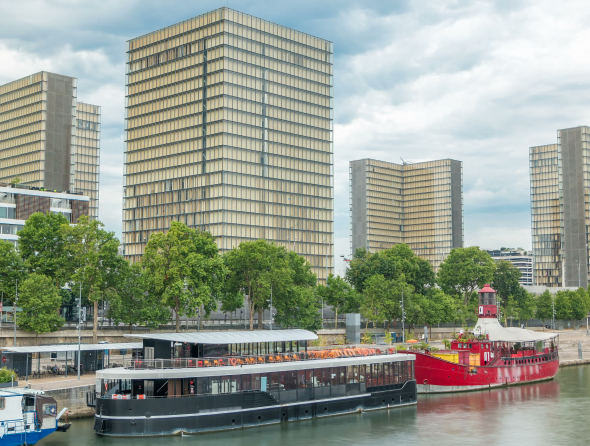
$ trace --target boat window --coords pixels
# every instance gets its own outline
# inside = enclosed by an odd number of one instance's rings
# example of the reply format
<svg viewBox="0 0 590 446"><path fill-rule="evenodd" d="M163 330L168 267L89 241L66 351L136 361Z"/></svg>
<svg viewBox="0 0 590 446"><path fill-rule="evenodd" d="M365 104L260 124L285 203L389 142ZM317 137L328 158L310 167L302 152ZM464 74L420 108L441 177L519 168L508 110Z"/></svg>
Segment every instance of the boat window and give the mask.
<svg viewBox="0 0 590 446"><path fill-rule="evenodd" d="M44 404L43 407L43 415L46 416L56 416L57 412L57 408L56 404Z"/></svg>
<svg viewBox="0 0 590 446"><path fill-rule="evenodd" d="M6 398L2 397L0 399L0 410L4 410L5 408L5 399Z"/></svg>
<svg viewBox="0 0 590 446"><path fill-rule="evenodd" d="M338 368L334 367L330 369L331 371L331 385L333 386L338 385Z"/></svg>
<svg viewBox="0 0 590 446"><path fill-rule="evenodd" d="M277 372L275 372L270 374L270 391L272 391L276 392L280 390L280 385L279 378L280 374Z"/></svg>
<svg viewBox="0 0 590 446"><path fill-rule="evenodd" d="M470 350L472 348L472 344L470 342L469 346ZM18 315L17 316L18 318Z"/></svg>
<svg viewBox="0 0 590 446"><path fill-rule="evenodd" d="M305 370L300 370L298 371L297 372L297 388L305 388Z"/></svg>
<svg viewBox="0 0 590 446"><path fill-rule="evenodd" d="M286 390L291 390L296 389L297 385L297 371L286 371Z"/></svg>
<svg viewBox="0 0 590 446"><path fill-rule="evenodd" d="M211 394L217 394L221 393L220 390L220 378L218 377L210 377L209 380L210 380L210 384Z"/></svg>
<svg viewBox="0 0 590 446"><path fill-rule="evenodd" d="M242 378L242 387L243 391L248 391L252 389L251 380L251 375L243 375Z"/></svg>
<svg viewBox="0 0 590 446"><path fill-rule="evenodd" d="M365 366L364 364L358 366L359 380L359 382L364 383L365 381Z"/></svg>
<svg viewBox="0 0 590 446"><path fill-rule="evenodd" d="M252 390L259 390L261 389L260 384L260 374L253 374L252 377Z"/></svg>
<svg viewBox="0 0 590 446"><path fill-rule="evenodd" d="M311 387L315 386L313 384L314 371L312 370L306 370L305 376L306 375L305 379L306 383L306 387Z"/></svg>
<svg viewBox="0 0 590 446"><path fill-rule="evenodd" d="M339 384L341 385L346 384L346 367L339 367Z"/></svg>

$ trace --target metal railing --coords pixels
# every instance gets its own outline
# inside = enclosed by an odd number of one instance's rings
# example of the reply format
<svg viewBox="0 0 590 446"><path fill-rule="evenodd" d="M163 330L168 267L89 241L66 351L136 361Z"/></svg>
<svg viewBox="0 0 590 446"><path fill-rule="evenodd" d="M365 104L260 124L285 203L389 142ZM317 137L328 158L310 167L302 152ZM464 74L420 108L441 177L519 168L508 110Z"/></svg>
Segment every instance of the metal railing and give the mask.
<svg viewBox="0 0 590 446"><path fill-rule="evenodd" d="M129 369L141 370L148 369L169 369L192 368L233 366L280 363L324 359L330 359L352 357L375 356L383 354L380 349L372 348L345 348L341 349L310 350L306 352L277 353L273 354L240 356L209 357L199 358L157 359L134 359L125 361L125 367Z"/></svg>

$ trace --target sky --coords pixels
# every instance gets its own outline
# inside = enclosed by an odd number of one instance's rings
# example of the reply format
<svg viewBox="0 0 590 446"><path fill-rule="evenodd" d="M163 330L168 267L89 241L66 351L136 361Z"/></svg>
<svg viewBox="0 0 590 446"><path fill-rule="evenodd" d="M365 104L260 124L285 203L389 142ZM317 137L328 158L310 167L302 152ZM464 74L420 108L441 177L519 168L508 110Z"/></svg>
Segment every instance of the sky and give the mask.
<svg viewBox="0 0 590 446"><path fill-rule="evenodd" d="M558 129L590 124L590 59L587 55L590 38L590 2L574 0L495 1L431 0L297 0L202 0L198 1L112 0L0 0L0 85L43 70L78 78L78 100L102 106L102 126L99 219L120 237L122 213L125 41L223 6L227 6L334 42L334 131L335 237L336 273L344 268L338 256L350 254L348 161L367 157L392 162L412 162L449 158L463 161L464 246L531 248L528 147L556 143Z"/></svg>

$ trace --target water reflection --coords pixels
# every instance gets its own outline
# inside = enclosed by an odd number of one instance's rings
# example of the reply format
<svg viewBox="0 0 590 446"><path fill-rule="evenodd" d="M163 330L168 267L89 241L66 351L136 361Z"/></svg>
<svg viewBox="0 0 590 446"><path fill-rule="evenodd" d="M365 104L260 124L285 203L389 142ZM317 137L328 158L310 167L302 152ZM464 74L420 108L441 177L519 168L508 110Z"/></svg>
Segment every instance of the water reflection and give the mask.
<svg viewBox="0 0 590 446"><path fill-rule="evenodd" d="M67 434L56 433L38 444L43 446L86 445L142 446L163 445L236 446L298 446L329 445L381 446L401 442L409 444L437 445L474 443L490 445L516 443L520 446L549 444L586 443L590 430L586 417L590 410L590 366L561 369L554 381L530 385L463 394L421 396L417 406L386 411L379 411L233 431L181 437L156 437L127 439L97 437L92 430L92 420L76 420Z"/></svg>

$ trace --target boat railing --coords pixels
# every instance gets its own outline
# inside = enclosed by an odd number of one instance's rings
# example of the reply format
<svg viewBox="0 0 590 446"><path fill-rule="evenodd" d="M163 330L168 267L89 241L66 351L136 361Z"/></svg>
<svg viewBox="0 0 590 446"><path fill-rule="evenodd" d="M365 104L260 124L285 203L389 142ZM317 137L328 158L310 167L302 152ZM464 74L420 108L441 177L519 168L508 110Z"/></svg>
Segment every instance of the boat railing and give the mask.
<svg viewBox="0 0 590 446"><path fill-rule="evenodd" d="M169 369L192 368L236 366L281 363L299 361L353 357L373 356L382 355L381 349L373 348L345 348L342 349L310 350L306 352L277 353L273 354L232 356L192 358L158 359L137 359L127 360L125 364L125 368L138 370L151 369Z"/></svg>
<svg viewBox="0 0 590 446"><path fill-rule="evenodd" d="M27 412L23 414L24 419L10 420L6 420L0 421L0 438L4 438L4 436L11 434L23 433L33 431L37 429L36 417L34 412Z"/></svg>

